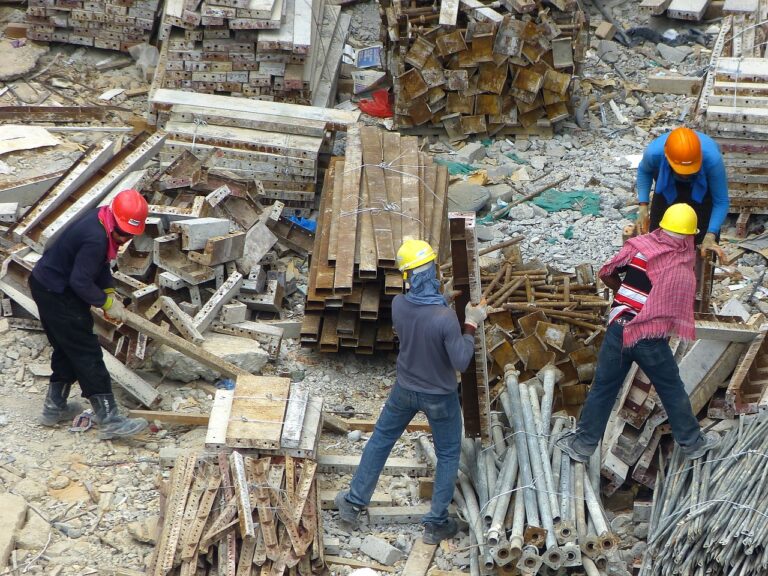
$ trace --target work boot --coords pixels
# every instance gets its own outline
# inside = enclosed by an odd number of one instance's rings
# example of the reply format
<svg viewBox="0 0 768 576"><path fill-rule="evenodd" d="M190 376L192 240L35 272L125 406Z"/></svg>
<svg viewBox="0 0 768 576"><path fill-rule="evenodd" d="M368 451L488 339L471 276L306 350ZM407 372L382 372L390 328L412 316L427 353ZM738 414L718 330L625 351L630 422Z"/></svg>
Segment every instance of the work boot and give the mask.
<svg viewBox="0 0 768 576"><path fill-rule="evenodd" d="M575 430L566 430L557 437L555 444L561 451L569 456L573 460L577 462L586 463L590 460L590 455L586 455L581 453L576 450L573 444L577 437Z"/></svg>
<svg viewBox="0 0 768 576"><path fill-rule="evenodd" d="M71 420L81 412L81 406L76 402L67 402L71 387L71 383L53 382L48 385L47 394L44 401L42 413L38 420L39 424L49 427L55 426L62 421Z"/></svg>
<svg viewBox="0 0 768 576"><path fill-rule="evenodd" d="M360 516L364 509L349 502L346 498L350 492L346 491L340 491L336 496L334 502L339 512L339 519L348 529L356 530L359 528L360 520Z"/></svg>
<svg viewBox="0 0 768 576"><path fill-rule="evenodd" d="M454 519L450 518L445 522L440 524L428 523L424 524L424 532L422 540L425 544L432 545L437 545L443 540L453 538L458 532L458 524Z"/></svg>
<svg viewBox="0 0 768 576"><path fill-rule="evenodd" d="M128 418L120 414L113 394L98 394L90 397L89 399L94 411L94 420L99 426L100 430L99 437L104 440L115 438L128 437L136 435L142 431L148 426L148 422L142 418Z"/></svg>
<svg viewBox="0 0 768 576"><path fill-rule="evenodd" d="M683 451L688 460L694 460L704 456L706 452L718 446L721 439L719 434L714 431L710 431L703 435L703 441L695 448L689 451Z"/></svg>

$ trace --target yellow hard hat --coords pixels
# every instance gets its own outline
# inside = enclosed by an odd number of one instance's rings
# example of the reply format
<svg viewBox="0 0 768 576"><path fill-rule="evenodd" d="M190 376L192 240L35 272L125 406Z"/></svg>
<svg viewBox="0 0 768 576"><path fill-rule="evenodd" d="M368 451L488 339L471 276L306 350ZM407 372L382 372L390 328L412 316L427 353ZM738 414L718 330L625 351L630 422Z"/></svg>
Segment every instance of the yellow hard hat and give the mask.
<svg viewBox="0 0 768 576"><path fill-rule="evenodd" d="M432 247L426 242L422 240L410 239L406 239L397 251L396 260L397 267L402 273L411 270L435 260L437 256Z"/></svg>
<svg viewBox="0 0 768 576"><path fill-rule="evenodd" d="M693 208L687 204L679 203L667 208L659 225L662 229L679 234L692 235L698 234L697 221L697 215Z"/></svg>

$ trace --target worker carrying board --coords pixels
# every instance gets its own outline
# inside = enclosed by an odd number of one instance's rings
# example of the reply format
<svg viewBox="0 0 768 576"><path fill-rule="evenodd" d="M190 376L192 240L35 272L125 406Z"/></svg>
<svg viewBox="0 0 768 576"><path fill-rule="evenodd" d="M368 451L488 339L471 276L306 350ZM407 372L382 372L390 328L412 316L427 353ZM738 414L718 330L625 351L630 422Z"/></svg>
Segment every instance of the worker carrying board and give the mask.
<svg viewBox="0 0 768 576"><path fill-rule="evenodd" d="M107 317L119 321L124 318L125 307L115 291L109 263L116 258L119 247L144 231L148 210L147 202L137 190L129 189L118 193L109 204L89 211L66 228L46 250L35 266L29 280L31 292L38 309L40 320L53 350L51 360L52 373L39 422L47 427L72 418L80 412L80 407L67 401L72 385L78 381L83 396L89 400L102 439L133 436L146 428L147 422L142 418L130 419L120 414L113 394L110 376L104 363L102 349L95 334L91 307L102 308Z"/></svg>
<svg viewBox="0 0 768 576"><path fill-rule="evenodd" d="M636 188L640 206L637 220L638 234L644 234L657 229L667 208L676 203L689 204L695 211L701 227L694 241L704 257L707 250L713 250L720 259L724 259L724 254L718 243L721 226L728 213L729 201L727 179L724 163L717 143L707 135L684 127L680 127L658 137L648 145L638 167ZM654 199L650 199L651 187L655 180Z"/></svg>
<svg viewBox="0 0 768 576"><path fill-rule="evenodd" d="M424 526L423 541L427 544L437 544L456 535L458 528L456 521L448 516L448 507L452 500L459 467L462 433L462 415L459 400L456 372L466 370L474 354L475 332L486 317L485 303L466 305L464 326L460 325L457 315L440 292L436 263L437 255L427 242L409 238L397 251L396 262L408 284L407 294L395 296L392 303L392 322L400 342L397 364L396 381L366 445L349 489L339 492L335 499L341 522L351 529L358 529L361 514L368 506L385 463L393 447L417 412L424 412L429 422L435 447L437 462L430 512L421 519Z"/></svg>

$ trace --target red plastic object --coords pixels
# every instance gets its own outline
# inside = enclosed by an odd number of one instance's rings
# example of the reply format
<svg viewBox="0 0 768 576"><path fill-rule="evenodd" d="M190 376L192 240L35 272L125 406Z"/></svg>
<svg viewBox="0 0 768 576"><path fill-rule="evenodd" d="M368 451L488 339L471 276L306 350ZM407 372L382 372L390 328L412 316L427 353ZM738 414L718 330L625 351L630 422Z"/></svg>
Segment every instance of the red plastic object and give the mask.
<svg viewBox="0 0 768 576"><path fill-rule="evenodd" d="M389 118L393 116L393 110L389 100L389 94L387 89L380 89L372 93L373 100L361 99L359 102L359 107L361 111L369 115L380 118Z"/></svg>

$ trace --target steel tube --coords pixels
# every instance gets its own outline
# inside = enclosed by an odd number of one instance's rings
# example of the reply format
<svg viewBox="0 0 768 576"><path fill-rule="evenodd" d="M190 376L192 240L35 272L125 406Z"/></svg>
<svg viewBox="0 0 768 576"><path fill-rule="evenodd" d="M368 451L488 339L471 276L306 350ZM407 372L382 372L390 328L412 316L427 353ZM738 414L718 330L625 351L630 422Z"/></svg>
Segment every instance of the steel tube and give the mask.
<svg viewBox="0 0 768 576"><path fill-rule="evenodd" d="M517 455L517 450L513 447L509 447L504 462L504 466L499 477L498 486L494 499L496 503L487 536L487 541L489 546L498 546L501 539L504 533L504 522L512 495L512 491L516 482L518 466Z"/></svg>
<svg viewBox="0 0 768 576"><path fill-rule="evenodd" d="M544 395L541 404L541 412L543 435L549 439L550 425L554 395L554 390L559 370L550 364L544 367L539 373L539 378L541 379L544 389Z"/></svg>
<svg viewBox="0 0 768 576"><path fill-rule="evenodd" d="M519 489L521 484L518 478L518 489L515 496L513 520L509 542L510 552L516 562L522 554L522 549L524 542L523 533L524 535L525 513L525 509L522 494Z"/></svg>
<svg viewBox="0 0 768 576"><path fill-rule="evenodd" d="M574 493L576 524L579 542L583 541L587 534L587 528L585 508L584 489L584 464L576 461L573 465L575 470Z"/></svg>
<svg viewBox="0 0 768 576"><path fill-rule="evenodd" d="M536 439L539 449L539 459L541 463L545 481L550 511L553 523L560 520L558 499L556 491L557 487L554 482L547 444L547 435L548 429L543 422L543 417L539 405L537 391L534 386L529 386L528 390L534 425L538 436Z"/></svg>
<svg viewBox="0 0 768 576"><path fill-rule="evenodd" d="M504 429L498 412L491 412L491 431L494 449L497 458L502 459L506 450L506 444L504 436Z"/></svg>
<svg viewBox="0 0 768 576"><path fill-rule="evenodd" d="M519 373L508 365L505 370L505 394L502 394L502 405L514 429L514 441L516 445L519 471L523 484L523 494L528 525L541 526L533 485L532 471L525 430L518 377Z"/></svg>

